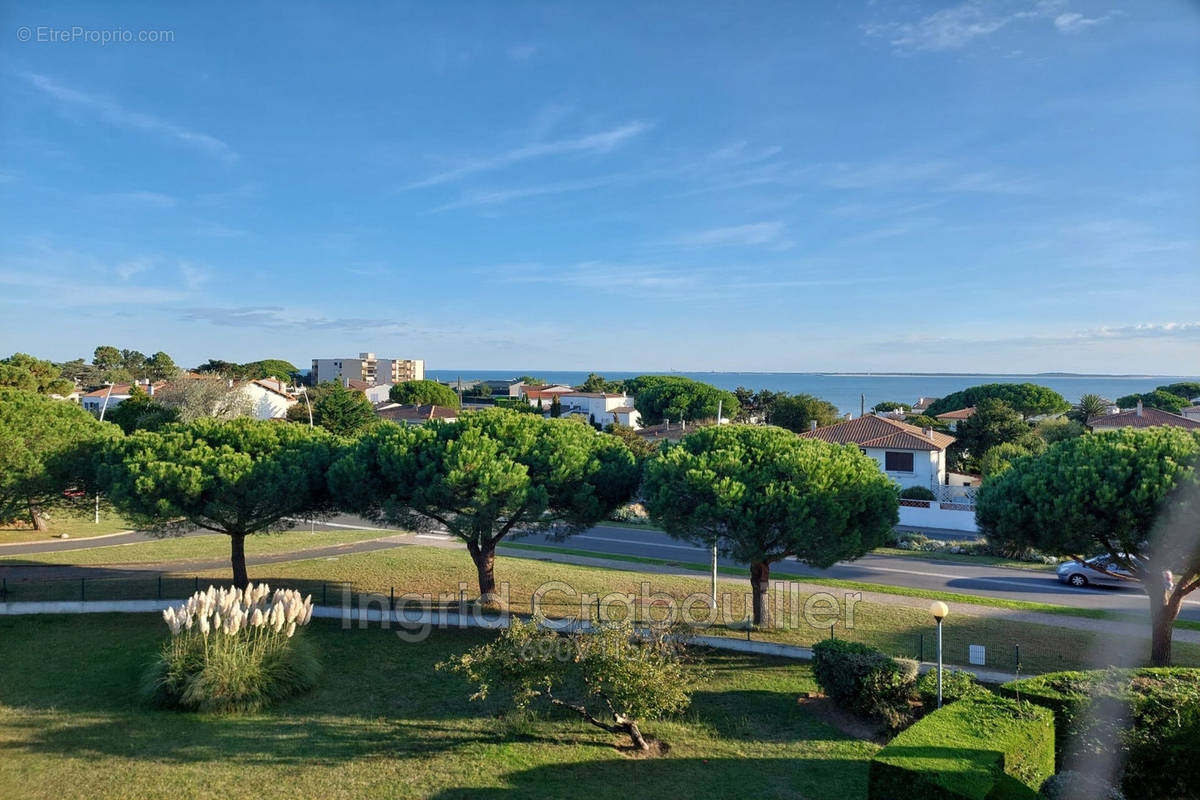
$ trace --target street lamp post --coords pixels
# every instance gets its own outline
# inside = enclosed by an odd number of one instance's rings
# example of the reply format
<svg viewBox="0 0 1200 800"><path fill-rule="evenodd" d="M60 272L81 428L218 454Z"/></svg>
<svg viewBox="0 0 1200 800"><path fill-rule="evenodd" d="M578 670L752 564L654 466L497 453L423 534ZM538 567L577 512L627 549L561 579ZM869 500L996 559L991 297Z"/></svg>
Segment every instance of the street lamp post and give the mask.
<svg viewBox="0 0 1200 800"><path fill-rule="evenodd" d="M115 384L109 381L108 387L99 416L99 421L103 423L106 410ZM100 524L100 495L98 491L95 496L94 524Z"/></svg>
<svg viewBox="0 0 1200 800"><path fill-rule="evenodd" d="M943 701L943 662L942 639L942 624L949 611L948 606L943 602L934 600L929 609L937 623L937 708L941 708Z"/></svg>

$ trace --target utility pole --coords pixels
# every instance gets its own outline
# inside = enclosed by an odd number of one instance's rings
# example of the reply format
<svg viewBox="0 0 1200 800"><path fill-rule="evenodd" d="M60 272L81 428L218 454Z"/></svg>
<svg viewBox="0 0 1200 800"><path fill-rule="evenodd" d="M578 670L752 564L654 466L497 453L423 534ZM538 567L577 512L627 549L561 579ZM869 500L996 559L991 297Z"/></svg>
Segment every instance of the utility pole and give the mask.
<svg viewBox="0 0 1200 800"><path fill-rule="evenodd" d="M307 392L307 387L301 387L301 392L304 396L308 414L310 429L315 426L314 425L312 409Z"/></svg>
<svg viewBox="0 0 1200 800"><path fill-rule="evenodd" d="M860 417L865 415L865 393L860 395Z"/></svg>

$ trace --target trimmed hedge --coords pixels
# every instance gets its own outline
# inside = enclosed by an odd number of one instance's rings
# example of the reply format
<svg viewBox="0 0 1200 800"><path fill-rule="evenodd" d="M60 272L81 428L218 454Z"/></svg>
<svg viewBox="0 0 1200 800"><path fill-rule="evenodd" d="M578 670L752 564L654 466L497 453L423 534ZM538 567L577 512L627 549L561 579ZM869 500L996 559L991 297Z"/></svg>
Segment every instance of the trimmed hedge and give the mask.
<svg viewBox="0 0 1200 800"><path fill-rule="evenodd" d="M1050 710L984 692L972 695L930 714L894 738L870 762L868 800L1034 800L1042 783L1054 772L1054 718Z"/></svg>
<svg viewBox="0 0 1200 800"><path fill-rule="evenodd" d="M859 715L880 718L893 728L898 728L910 718L909 703L914 694L918 668L917 662L907 659L894 659L876 649L860 643L837 640L823 640L813 645L814 658L812 662L814 678L823 691L838 704Z"/></svg>
<svg viewBox="0 0 1200 800"><path fill-rule="evenodd" d="M943 673L943 701L944 705L987 690L978 683L975 674L966 670L946 669ZM917 681L916 690L926 710L936 709L937 691L937 669L930 669Z"/></svg>
<svg viewBox="0 0 1200 800"><path fill-rule="evenodd" d="M1200 760L1200 669L1170 668L1147 668L1118 670L1051 673L1002 685L999 692L1010 697L1019 696L1053 711L1059 733L1056 751L1057 762L1061 767L1073 758L1111 752L1114 746L1120 748L1117 765L1124 793L1132 800L1200 800L1200 779L1194 777Z"/></svg>

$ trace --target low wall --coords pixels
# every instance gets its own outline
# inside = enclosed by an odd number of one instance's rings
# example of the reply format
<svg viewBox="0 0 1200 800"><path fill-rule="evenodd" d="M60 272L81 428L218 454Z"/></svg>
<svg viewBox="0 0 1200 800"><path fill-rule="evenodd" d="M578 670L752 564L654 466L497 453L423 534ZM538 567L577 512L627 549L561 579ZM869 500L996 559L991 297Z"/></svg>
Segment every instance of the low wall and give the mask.
<svg viewBox="0 0 1200 800"><path fill-rule="evenodd" d="M934 501L902 500L899 510L899 524L903 526L938 528L974 533L978 532L973 505L954 503L941 503Z"/></svg>

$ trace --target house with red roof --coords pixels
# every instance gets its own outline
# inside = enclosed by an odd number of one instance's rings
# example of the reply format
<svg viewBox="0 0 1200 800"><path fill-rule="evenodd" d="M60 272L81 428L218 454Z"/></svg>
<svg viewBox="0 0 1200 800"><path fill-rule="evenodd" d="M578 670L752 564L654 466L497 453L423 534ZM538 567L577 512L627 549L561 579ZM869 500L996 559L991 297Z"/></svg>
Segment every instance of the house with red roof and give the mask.
<svg viewBox="0 0 1200 800"><path fill-rule="evenodd" d="M814 438L838 444L855 444L865 453L875 459L885 473L903 488L918 487L932 489L947 483L946 450L956 440L952 436L926 428L922 428L893 419L871 414L799 434L805 438Z"/></svg>
<svg viewBox="0 0 1200 800"><path fill-rule="evenodd" d="M1164 425L1189 429L1200 429L1200 420L1181 414L1176 414L1159 409L1144 406L1139 399L1136 408L1117 413L1094 417L1088 420L1087 425L1094 431L1117 429L1126 427L1145 428Z"/></svg>

